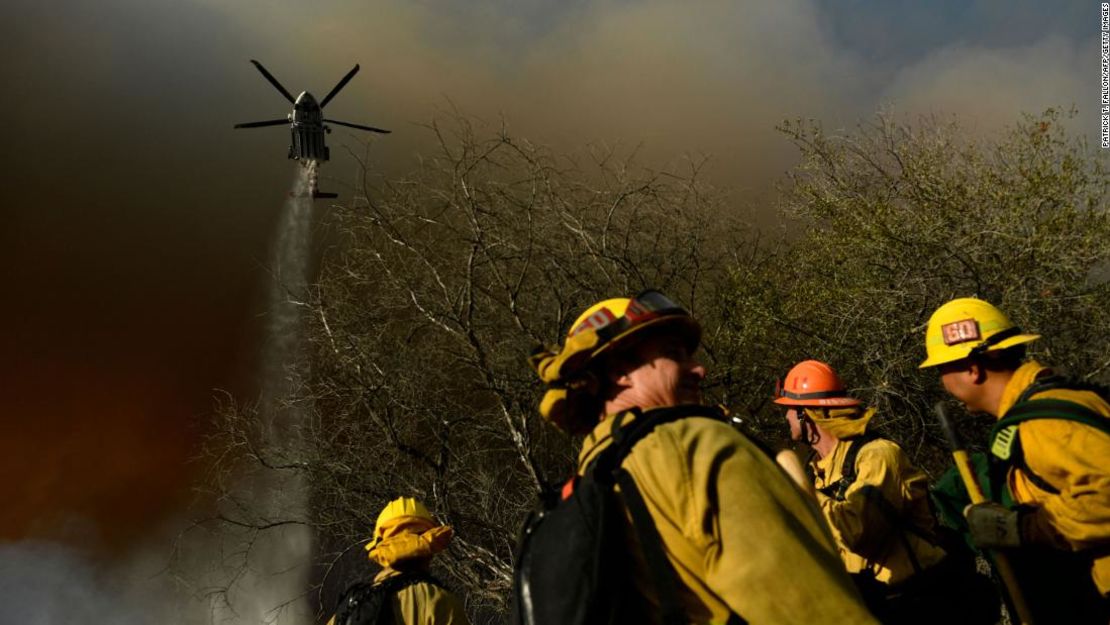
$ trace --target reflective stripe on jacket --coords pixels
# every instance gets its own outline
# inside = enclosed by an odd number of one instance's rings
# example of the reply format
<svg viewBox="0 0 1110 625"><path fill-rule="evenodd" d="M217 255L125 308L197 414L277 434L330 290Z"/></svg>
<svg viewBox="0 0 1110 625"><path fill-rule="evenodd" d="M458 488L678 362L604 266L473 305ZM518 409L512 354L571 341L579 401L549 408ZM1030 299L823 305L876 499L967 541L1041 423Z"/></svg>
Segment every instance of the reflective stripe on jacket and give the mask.
<svg viewBox="0 0 1110 625"><path fill-rule="evenodd" d="M814 504L763 451L729 425L710 418L691 417L660 425L635 446L622 465L636 482L680 581L679 594L692 623L725 623L731 611L753 625L782 625L818 623L874 623L843 567L824 519ZM580 474L592 459L611 442L610 433L615 419L633 420L632 412L604 419L585 440L579 458ZM643 612L655 614L658 600L644 590L652 587L641 559L634 573L635 583L651 606ZM630 615L630 622L642 623ZM628 531L630 546L635 544Z"/></svg>
<svg viewBox="0 0 1110 625"><path fill-rule="evenodd" d="M907 541L921 570L927 569L942 560L946 552L906 528L914 527L928 535L935 533L935 521L929 506L927 478L924 473L912 464L898 445L886 439L873 439L860 448L856 461L857 477L845 492L843 502L819 491L838 484L843 474L845 459L851 444L860 444L847 440L839 441L830 454L813 463L819 504L833 530L841 556L849 573L871 573L877 581L887 584L900 584L915 575L914 563L906 549Z"/></svg>
<svg viewBox="0 0 1110 625"><path fill-rule="evenodd" d="M1024 528L1033 542L1073 551L1093 550L1091 574L1097 588L1104 595L1110 594L1110 436L1090 426L1071 421L1052 419L1038 419L1021 423L1018 428L1025 461L1029 468L1060 492L1054 495L1037 487L1025 472L1017 468L1010 468L1007 482L1015 503L1035 506ZM1000 418L1006 414L1026 388L1049 369L1031 360L1016 371L1004 390L999 407ZM1080 404L1106 417L1110 417L1110 406L1093 392L1053 389L1035 394L1033 398L1062 399Z"/></svg>

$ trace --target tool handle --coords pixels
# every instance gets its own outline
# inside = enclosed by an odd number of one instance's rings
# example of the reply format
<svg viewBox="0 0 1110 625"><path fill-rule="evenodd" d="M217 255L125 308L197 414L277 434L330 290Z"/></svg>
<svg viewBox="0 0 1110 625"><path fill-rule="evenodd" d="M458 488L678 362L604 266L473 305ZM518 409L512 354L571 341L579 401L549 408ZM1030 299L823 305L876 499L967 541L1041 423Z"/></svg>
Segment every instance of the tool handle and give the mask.
<svg viewBox="0 0 1110 625"><path fill-rule="evenodd" d="M955 463L968 493L970 500L973 504L986 502L986 498L981 485L976 477L969 454L964 448L943 402L937 402L933 408L951 448ZM991 554L995 569L1010 598L1019 621L1023 625L1034 625L1031 609L1025 599L1012 566L1006 553L992 549Z"/></svg>
<svg viewBox="0 0 1110 625"><path fill-rule="evenodd" d="M997 550L991 550L991 555L995 569L1013 605L1018 622L1022 625L1035 625L1031 610L1021 590L1016 574L1008 557L1004 552Z"/></svg>
<svg viewBox="0 0 1110 625"><path fill-rule="evenodd" d="M950 449L954 452L958 450L963 450L964 447L958 433L955 428L953 423L949 416L944 401L938 401L934 406L934 410L943 431L948 441Z"/></svg>
<svg viewBox="0 0 1110 625"><path fill-rule="evenodd" d="M968 493L971 504L983 503L987 500L984 492L975 474L973 465L967 451L962 449L952 451L957 469Z"/></svg>

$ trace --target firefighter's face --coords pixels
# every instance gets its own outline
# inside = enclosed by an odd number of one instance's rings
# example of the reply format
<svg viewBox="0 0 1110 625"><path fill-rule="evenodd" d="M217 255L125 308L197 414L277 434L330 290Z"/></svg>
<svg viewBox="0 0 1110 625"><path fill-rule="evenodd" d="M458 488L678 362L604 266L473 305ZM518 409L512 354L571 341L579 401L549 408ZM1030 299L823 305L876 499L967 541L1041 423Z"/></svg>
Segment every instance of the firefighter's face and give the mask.
<svg viewBox="0 0 1110 625"><path fill-rule="evenodd" d="M662 407L701 402L700 384L706 374L706 370L690 352L682 339L677 336L659 335L639 344L633 351L635 365L624 372L616 382L636 405L642 408Z"/></svg>

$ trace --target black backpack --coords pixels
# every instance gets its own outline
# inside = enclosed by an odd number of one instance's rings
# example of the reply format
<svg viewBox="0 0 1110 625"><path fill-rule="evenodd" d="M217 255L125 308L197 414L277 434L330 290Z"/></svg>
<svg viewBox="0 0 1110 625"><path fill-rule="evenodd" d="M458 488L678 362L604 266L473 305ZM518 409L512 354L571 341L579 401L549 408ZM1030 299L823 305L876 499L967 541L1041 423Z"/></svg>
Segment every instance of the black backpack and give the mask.
<svg viewBox="0 0 1110 625"><path fill-rule="evenodd" d="M348 588L341 598L335 611L334 625L377 625L390 623L392 615L392 603L390 599L399 591L409 586L423 582L442 588L442 584L432 576L425 573L404 573L377 584L367 583L357 583Z"/></svg>
<svg viewBox="0 0 1110 625"><path fill-rule="evenodd" d="M622 414L615 417L611 444L589 465L566 499L550 496L526 519L518 547L514 577L512 624L517 625L609 625L629 622L629 610L639 599L632 588L631 557L626 548L625 521L621 499L627 507L660 605L661 620L664 625L684 625L690 621L678 599L678 579L663 549L662 541L636 485L621 463L635 445L659 425L689 417L703 417L729 422L719 409L693 405L638 412L631 423L622 427ZM734 615L729 625L745 622ZM613 486L620 485L619 496Z"/></svg>

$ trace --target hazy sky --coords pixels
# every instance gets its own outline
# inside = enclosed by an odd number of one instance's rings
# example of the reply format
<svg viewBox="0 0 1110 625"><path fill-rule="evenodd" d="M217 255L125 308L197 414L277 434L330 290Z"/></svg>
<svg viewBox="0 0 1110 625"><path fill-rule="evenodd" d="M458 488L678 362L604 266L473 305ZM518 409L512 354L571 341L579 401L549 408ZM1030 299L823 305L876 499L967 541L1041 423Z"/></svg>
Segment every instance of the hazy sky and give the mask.
<svg viewBox="0 0 1110 625"><path fill-rule="evenodd" d="M181 501L191 471L184 468L216 386L250 397L265 290L267 252L294 165L284 159L289 133L283 128L231 130L235 122L283 117L290 107L247 62L259 58L294 94L306 88L321 98L356 61L363 69L327 109L330 117L394 129L373 144L374 163L390 172L405 170L423 145L417 126L450 100L467 113L492 121L504 115L515 133L564 149L598 141L643 144L647 158L659 163L690 153L712 154L714 182L739 188L738 199L757 193L792 165L793 150L772 128L783 119L805 116L844 127L886 105L901 113L955 113L976 131L988 132L1024 111L1076 104L1080 126L1094 138L1098 74L1098 2L787 0L752 2L465 0L235 0L7 0L0 8L4 102L3 188L8 192L2 223L3 435L0 474L20 476L0 512L0 537L71 532L76 522L84 539L122 546ZM324 187L339 189L356 174L353 162L341 153L352 135L336 127Z"/></svg>

